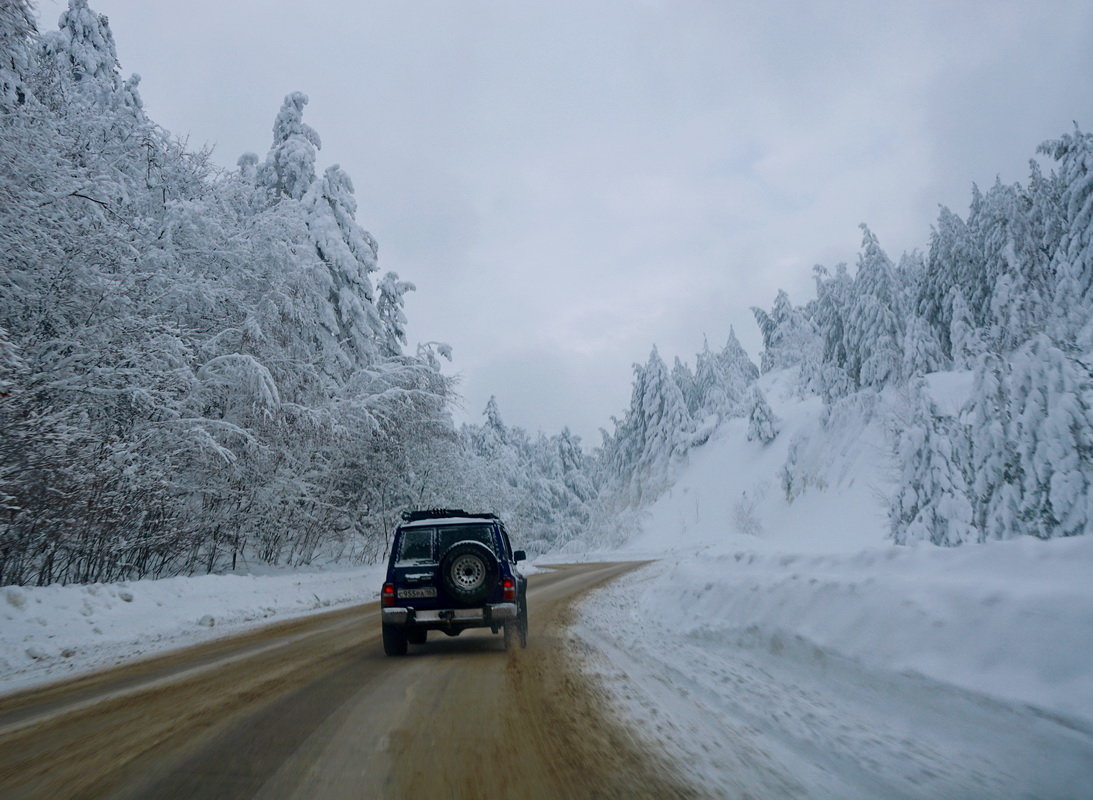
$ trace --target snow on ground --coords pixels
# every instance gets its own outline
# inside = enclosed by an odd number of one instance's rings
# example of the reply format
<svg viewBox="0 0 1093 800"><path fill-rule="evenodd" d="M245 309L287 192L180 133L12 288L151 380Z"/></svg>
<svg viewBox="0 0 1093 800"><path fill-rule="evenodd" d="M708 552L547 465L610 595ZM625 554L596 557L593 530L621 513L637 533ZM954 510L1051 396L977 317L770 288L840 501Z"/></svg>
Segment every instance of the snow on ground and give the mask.
<svg viewBox="0 0 1093 800"><path fill-rule="evenodd" d="M781 434L767 446L745 440L746 422L734 419L709 445L692 453L674 488L651 507L642 530L616 557L660 559L582 602L576 633L592 670L653 739L664 740L718 796L866 798L1088 797L1093 759L1093 536L1045 542L1029 539L952 549L895 547L885 541L887 499L893 487L884 435L885 425L898 424L901 398L893 392L874 407L852 402L825 415L817 399L802 400L789 391L792 375L764 376L762 386L781 423ZM957 408L969 385L965 374L934 375L929 384L937 402Z"/></svg>
<svg viewBox="0 0 1093 800"><path fill-rule="evenodd" d="M162 651L232 634L257 625L377 599L385 566L371 566L256 575L226 574L86 585L0 588L0 693L104 668Z"/></svg>

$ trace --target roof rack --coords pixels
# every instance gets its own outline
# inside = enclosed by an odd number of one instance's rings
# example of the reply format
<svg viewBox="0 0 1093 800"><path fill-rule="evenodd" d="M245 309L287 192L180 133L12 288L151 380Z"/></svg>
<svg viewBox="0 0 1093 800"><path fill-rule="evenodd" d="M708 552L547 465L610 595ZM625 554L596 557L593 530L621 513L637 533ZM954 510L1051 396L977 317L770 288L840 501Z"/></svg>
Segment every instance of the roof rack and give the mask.
<svg viewBox="0 0 1093 800"><path fill-rule="evenodd" d="M461 509L450 509L437 508L433 509L427 509L403 511L401 516L404 521L409 522L431 519L449 518L458 517L477 518L498 519L497 515L492 513L469 513Z"/></svg>

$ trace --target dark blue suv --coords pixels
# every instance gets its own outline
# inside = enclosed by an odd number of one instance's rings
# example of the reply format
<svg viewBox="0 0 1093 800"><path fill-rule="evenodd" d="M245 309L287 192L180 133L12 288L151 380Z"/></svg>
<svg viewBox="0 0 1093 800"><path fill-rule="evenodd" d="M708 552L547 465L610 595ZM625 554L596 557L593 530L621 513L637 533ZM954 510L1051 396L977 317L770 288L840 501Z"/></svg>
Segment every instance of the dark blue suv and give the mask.
<svg viewBox="0 0 1093 800"><path fill-rule="evenodd" d="M425 644L429 630L437 630L454 637L469 628L489 627L494 633L503 632L506 651L519 639L521 647L527 646L526 580L515 563L526 558L522 550L513 551L504 523L494 514L472 514L456 509L432 509L403 513L403 523L396 529L386 576L381 595L381 612L384 650L387 655L406 655L408 643Z"/></svg>

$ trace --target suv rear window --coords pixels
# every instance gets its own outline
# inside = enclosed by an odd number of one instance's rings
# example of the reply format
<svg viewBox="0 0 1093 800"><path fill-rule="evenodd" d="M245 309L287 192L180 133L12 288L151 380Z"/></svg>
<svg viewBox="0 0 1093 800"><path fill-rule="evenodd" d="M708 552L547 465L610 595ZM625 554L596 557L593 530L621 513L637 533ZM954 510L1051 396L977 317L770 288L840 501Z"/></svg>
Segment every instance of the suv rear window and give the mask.
<svg viewBox="0 0 1093 800"><path fill-rule="evenodd" d="M443 553L453 544L460 541L471 540L483 543L493 552L495 552L491 526L484 524L466 525L444 526L438 528L438 553Z"/></svg>
<svg viewBox="0 0 1093 800"><path fill-rule="evenodd" d="M415 528L403 531L398 557L398 562L430 562L434 561L433 552L433 536L435 529L431 528Z"/></svg>
<svg viewBox="0 0 1093 800"><path fill-rule="evenodd" d="M472 524L468 525L450 525L435 527L414 527L403 531L396 563L434 563L449 547L457 542L471 540L479 542L487 546L491 552L496 552L491 526L487 524Z"/></svg>

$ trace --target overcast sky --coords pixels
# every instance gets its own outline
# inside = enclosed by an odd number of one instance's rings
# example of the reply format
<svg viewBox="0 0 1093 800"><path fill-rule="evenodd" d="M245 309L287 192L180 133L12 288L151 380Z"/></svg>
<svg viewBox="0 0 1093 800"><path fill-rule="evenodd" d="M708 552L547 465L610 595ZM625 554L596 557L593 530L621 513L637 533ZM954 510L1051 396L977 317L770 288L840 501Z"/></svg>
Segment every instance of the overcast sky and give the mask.
<svg viewBox="0 0 1093 800"><path fill-rule="evenodd" d="M733 324L747 351L758 361L759 336L748 307L768 306L780 287L797 303L812 297L811 266L856 259L862 221L870 224L891 256L925 246L940 203L964 214L972 182L1023 181L1037 143L1074 127L1093 128L1093 4L1089 0L763 3L750 0L244 0L91 0L92 7L109 16L124 73L137 72L149 116L193 146L212 145L216 161L228 167L246 150L265 156L283 95L299 89L311 97L304 119L323 136L320 167L339 162L355 181L359 221L379 239L381 267L418 284L407 300L411 343L438 339L453 345L467 419L478 420L489 395L496 394L505 422L552 434L566 424L592 446L628 404L633 362L645 360L654 342L664 357L691 360L706 336L719 347ZM41 28L52 29L66 1L40 0Z"/></svg>

